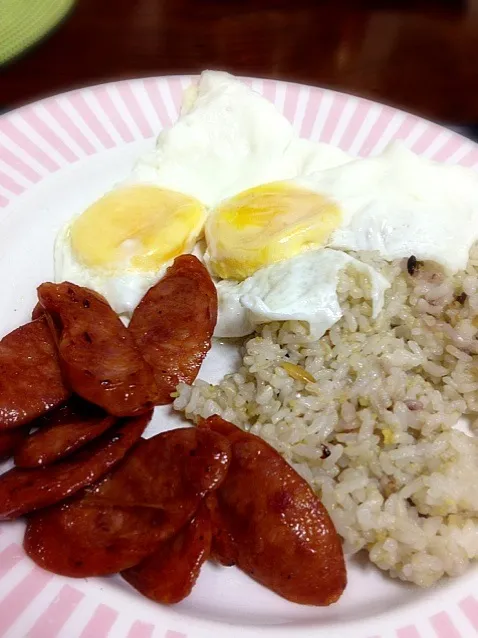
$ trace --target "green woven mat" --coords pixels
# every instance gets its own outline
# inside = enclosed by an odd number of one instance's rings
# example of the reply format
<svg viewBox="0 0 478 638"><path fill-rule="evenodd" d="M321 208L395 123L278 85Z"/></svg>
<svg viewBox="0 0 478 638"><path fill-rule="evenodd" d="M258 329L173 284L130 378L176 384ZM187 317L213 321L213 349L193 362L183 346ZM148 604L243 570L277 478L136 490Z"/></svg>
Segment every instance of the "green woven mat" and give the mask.
<svg viewBox="0 0 478 638"><path fill-rule="evenodd" d="M0 0L0 65L21 53L39 40L60 22L74 4L76 0Z"/></svg>

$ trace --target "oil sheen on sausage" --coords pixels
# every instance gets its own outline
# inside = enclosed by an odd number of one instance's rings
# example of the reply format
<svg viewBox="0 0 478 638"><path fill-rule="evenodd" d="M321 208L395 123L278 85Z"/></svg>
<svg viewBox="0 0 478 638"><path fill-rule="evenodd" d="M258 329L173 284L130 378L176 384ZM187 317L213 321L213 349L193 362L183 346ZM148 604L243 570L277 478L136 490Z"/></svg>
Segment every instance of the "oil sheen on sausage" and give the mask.
<svg viewBox="0 0 478 638"><path fill-rule="evenodd" d="M147 411L154 405L156 398L156 388L152 371L141 355L130 333L103 297L90 290L66 282L61 284L45 283L38 288L39 301L46 312L52 331L56 334L59 353L65 375L72 389L84 399L104 408L109 413L116 416L131 416Z"/></svg>
<svg viewBox="0 0 478 638"><path fill-rule="evenodd" d="M211 544L211 525L209 513L206 507L203 503L192 521L181 530L176 536L162 544L153 554L149 556L136 566L122 572L123 578L142 594L158 603L167 604L178 603L189 595L199 575L200 569L209 556Z"/></svg>
<svg viewBox="0 0 478 638"><path fill-rule="evenodd" d="M70 393L63 380L55 344L45 319L40 318L16 329L0 341L0 429L17 427L28 423L64 402Z"/></svg>
<svg viewBox="0 0 478 638"><path fill-rule="evenodd" d="M132 567L154 552L159 545L175 535L194 515L207 491L219 486L226 476L230 460L230 446L227 440L213 432L202 432L190 427L166 432L140 442L123 463L101 482L73 501L45 510L30 518L25 539L25 548L29 556L44 569L67 576L82 577L112 574Z"/></svg>
<svg viewBox="0 0 478 638"><path fill-rule="evenodd" d="M16 450L15 457L15 466L26 468L43 467L64 458L101 435L117 422L117 418L107 414L103 410L74 396L65 404L33 422L31 426L38 429L23 440Z"/></svg>
<svg viewBox="0 0 478 638"><path fill-rule="evenodd" d="M179 382L192 383L197 376L203 360L211 346L211 340L217 318L217 296L216 289L206 269L194 255L182 255L176 259L163 278L149 290L134 312L129 328L145 359L152 366L158 388L157 404L166 404L172 402L171 394Z"/></svg>
<svg viewBox="0 0 478 638"><path fill-rule="evenodd" d="M140 438L151 417L151 412L138 417L121 420L118 425L68 459L45 468L31 469L14 468L0 476L0 519L16 518L22 515L61 501L98 480L117 464Z"/></svg>
<svg viewBox="0 0 478 638"><path fill-rule="evenodd" d="M318 498L307 484L270 445L261 439L236 427L216 415L201 423L201 427L206 427L227 437L232 445L232 459L227 478L216 492L218 513L213 525L222 525L225 529L226 549L224 564L234 563L254 579L292 602L311 605L328 605L338 600L346 585L346 573L341 542L328 514ZM221 560L221 547L215 549L215 556Z"/></svg>

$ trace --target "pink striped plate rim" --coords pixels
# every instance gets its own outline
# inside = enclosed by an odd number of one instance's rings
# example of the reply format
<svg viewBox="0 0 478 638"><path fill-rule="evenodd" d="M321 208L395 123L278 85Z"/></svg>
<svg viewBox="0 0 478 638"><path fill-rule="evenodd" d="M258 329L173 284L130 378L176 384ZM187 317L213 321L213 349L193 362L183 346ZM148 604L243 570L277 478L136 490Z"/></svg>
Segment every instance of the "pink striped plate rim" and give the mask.
<svg viewBox="0 0 478 638"><path fill-rule="evenodd" d="M274 625L274 620L262 620L257 626L246 621L239 626L207 617L190 610L166 609L154 605L125 588L107 586L106 579L73 580L55 576L38 568L24 555L21 545L23 523L0 525L0 637L11 638L204 638L216 635L225 638L282 636L343 638L465 638L478 634L478 575L472 570L462 578L427 593L417 592L418 603L374 613L336 615L324 624L325 614L316 623L311 616L295 615L291 624ZM171 76L118 82L77 90L35 102L0 117L0 209L0 222L20 207L24 197L73 165L82 165L96 155L122 152L128 145L149 141L150 146L160 130L171 125L177 117L183 91L194 79L190 76ZM312 140L330 143L354 155L378 154L392 139L400 139L417 154L441 162L478 168L478 146L453 132L413 115L360 98L313 87L270 80L246 79L247 83L274 103L292 123L297 133ZM56 181L51 188L61 188Z"/></svg>

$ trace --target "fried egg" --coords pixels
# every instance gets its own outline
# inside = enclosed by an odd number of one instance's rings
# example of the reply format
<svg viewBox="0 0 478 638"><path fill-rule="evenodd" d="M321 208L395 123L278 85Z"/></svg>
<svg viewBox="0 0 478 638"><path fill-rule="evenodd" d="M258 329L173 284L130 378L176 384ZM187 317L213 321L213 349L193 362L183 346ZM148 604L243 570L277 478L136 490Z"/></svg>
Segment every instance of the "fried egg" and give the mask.
<svg viewBox="0 0 478 638"><path fill-rule="evenodd" d="M66 224L57 237L55 248L55 277L57 281L69 280L101 293L119 314L130 315L146 291L158 281L174 257L193 250L196 243L202 236L204 224L210 207L219 203L223 198L255 185L275 179L290 178L306 170L335 166L351 159L345 153L335 148L298 139L294 133L291 124L264 98L230 75L218 72L204 72L196 85L186 93L180 117L174 125L160 134L154 151L140 159L130 175L114 189Z"/></svg>
<svg viewBox="0 0 478 638"><path fill-rule="evenodd" d="M159 135L155 149L139 160L130 175L111 191L74 218L59 233L55 247L55 278L86 286L103 294L118 313L129 317L140 299L161 277L176 255L195 251L204 234L207 246L203 259L215 279L219 300L219 319L215 336L230 337L247 335L264 321L298 319L308 322L312 334L318 337L342 316L336 290L341 270L351 267L362 272L368 281L375 315L380 309L388 283L372 268L347 255L345 251L376 251L388 261L413 255L418 259L433 260L452 273L466 266L469 249L478 236L478 177L468 168L440 165L418 157L397 142L377 157L354 159L336 148L298 138L291 125L271 103L229 74L208 71L185 93L179 121Z"/></svg>
<svg viewBox="0 0 478 638"><path fill-rule="evenodd" d="M222 281L217 284L219 301L218 321L215 332L215 337L239 337L252 333L259 324L273 321L300 320L309 324L311 336L318 339L343 316L337 293L340 272L345 268L352 268L364 274L368 282L374 319L383 308L385 291L390 285L386 279L371 267L340 251L329 249L318 249L309 251L259 270L255 274L241 282Z"/></svg>
<svg viewBox="0 0 478 638"><path fill-rule="evenodd" d="M478 177L472 170L461 167L440 165L418 157L401 144L392 144L381 156L351 161L337 167L283 181L251 188L223 202L209 214L206 224L207 256L212 272L222 279L243 280L261 268L290 258L307 250L328 247L357 251L376 251L385 259L392 260L413 255L419 259L435 261L448 271L454 272L465 267L470 247L478 237Z"/></svg>
<svg viewBox="0 0 478 638"><path fill-rule="evenodd" d="M55 267L57 280L67 280L92 289L104 296L118 314L131 314L147 290L159 280L166 268L177 255L192 251L202 232L207 209L195 198L171 190L144 184L136 184L115 189L94 203L81 215L63 228L57 237L55 245Z"/></svg>
<svg viewBox="0 0 478 638"><path fill-rule="evenodd" d="M401 143L397 142L390 145L381 156L355 160L338 168L316 173L306 178L304 184L314 183L314 188L337 203L342 213L342 222L332 235L327 245L331 247L356 251L376 251L384 258L389 261L414 255L417 259L434 261L451 274L466 267L470 248L478 237L478 175L470 168L440 164L415 155Z"/></svg>
<svg viewBox="0 0 478 638"><path fill-rule="evenodd" d="M276 110L273 104L231 75L222 72L204 71L198 83L186 91L179 119L172 127L160 132L155 151L140 159L133 172L133 179L152 183L188 194L198 199L208 206L214 206L224 199L253 186L284 179L339 165L349 161L352 157L335 147L298 138L288 120Z"/></svg>

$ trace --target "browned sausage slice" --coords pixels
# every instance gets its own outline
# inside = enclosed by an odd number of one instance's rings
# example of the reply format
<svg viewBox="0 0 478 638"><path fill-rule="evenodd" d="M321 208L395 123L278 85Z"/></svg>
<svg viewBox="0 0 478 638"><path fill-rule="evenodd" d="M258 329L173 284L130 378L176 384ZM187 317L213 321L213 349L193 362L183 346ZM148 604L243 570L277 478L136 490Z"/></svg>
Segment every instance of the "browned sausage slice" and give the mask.
<svg viewBox="0 0 478 638"><path fill-rule="evenodd" d="M230 459L230 447L227 440L212 432L201 432L192 428L169 431L141 442L113 473L74 501L40 512L29 520L25 542L25 548L30 557L43 568L58 574L79 577L111 574L131 567L156 550L159 544L176 534L194 515L206 490L216 487L225 477Z"/></svg>
<svg viewBox="0 0 478 638"><path fill-rule="evenodd" d="M172 403L171 395L179 382L192 383L197 376L203 360L211 346L211 340L217 318L217 293L210 276L205 267L193 255L182 255L176 259L163 278L149 290L134 312L129 328L145 359L152 366L159 392L157 405Z"/></svg>
<svg viewBox="0 0 478 638"><path fill-rule="evenodd" d="M0 429L18 427L29 422L64 402L70 394L63 381L55 344L45 319L37 319L15 330L0 340Z"/></svg>
<svg viewBox="0 0 478 638"><path fill-rule="evenodd" d="M193 516L195 510L172 514L160 509L140 507L119 507L90 503L88 498L78 498L69 503L60 504L30 516L24 540L24 548L29 557L41 567L56 574L78 578L108 575L117 573L138 563L148 555L154 552L160 543L172 536Z"/></svg>
<svg viewBox="0 0 478 638"><path fill-rule="evenodd" d="M17 448L15 456L15 464L19 467L28 468L43 467L61 459L98 437L111 427L117 422L117 418L106 414L103 410L74 396L67 404L33 422L31 426L39 428L27 437Z"/></svg>
<svg viewBox="0 0 478 638"><path fill-rule="evenodd" d="M70 459L45 468L33 469L14 468L0 476L0 519L15 518L31 511L49 506L66 498L98 480L120 461L134 444L139 440L151 417L151 412L139 417L121 420L119 425L80 451Z"/></svg>
<svg viewBox="0 0 478 638"><path fill-rule="evenodd" d="M232 460L226 480L215 493L222 523L226 526L227 538L235 543L235 557L230 547L226 547L226 559L235 558L239 567L256 580L290 601L310 605L328 605L338 600L346 585L346 573L341 543L333 524L321 502L308 485L271 446L259 438L236 427L217 416L213 416L200 424L228 437L232 445Z"/></svg>
<svg viewBox="0 0 478 638"><path fill-rule="evenodd" d="M40 303L38 301L32 312L31 318L34 320L38 319L44 316L44 310Z"/></svg>
<svg viewBox="0 0 478 638"><path fill-rule="evenodd" d="M192 428L180 428L159 434L141 442L115 472L89 491L89 502L162 508L166 511L171 512L183 509L186 503L192 502L194 511L203 496L208 492L215 489L225 480L231 457L230 443L226 438L214 432Z"/></svg>
<svg viewBox="0 0 478 638"><path fill-rule="evenodd" d="M159 549L145 559L138 565L122 572L123 578L142 594L158 603L169 604L178 603L189 595L199 575L200 569L209 556L211 544L211 524L209 515L206 505L202 504L192 521L180 531L177 536L160 545Z"/></svg>
<svg viewBox="0 0 478 638"><path fill-rule="evenodd" d="M50 326L57 336L59 353L65 375L72 389L83 398L101 407L114 416L130 416L147 411L155 404L156 388L152 371L141 355L130 333L103 297L87 289L66 282L60 284L44 283L38 289L39 300L48 315Z"/></svg>
<svg viewBox="0 0 478 638"><path fill-rule="evenodd" d="M4 430L0 432L0 460L9 459L22 443L26 437L28 433L24 428L16 429Z"/></svg>

